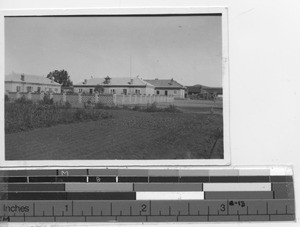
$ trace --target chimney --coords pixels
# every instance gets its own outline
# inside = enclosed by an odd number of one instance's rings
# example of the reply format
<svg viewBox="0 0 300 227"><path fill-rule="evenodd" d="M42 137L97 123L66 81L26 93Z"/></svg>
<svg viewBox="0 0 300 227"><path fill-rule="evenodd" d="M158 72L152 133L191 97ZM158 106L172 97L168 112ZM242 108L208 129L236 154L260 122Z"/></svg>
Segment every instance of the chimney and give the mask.
<svg viewBox="0 0 300 227"><path fill-rule="evenodd" d="M103 79L105 79L104 84L109 84L111 79L108 75L106 78Z"/></svg>
<svg viewBox="0 0 300 227"><path fill-rule="evenodd" d="M25 81L25 75L23 74L21 74L21 81Z"/></svg>
<svg viewBox="0 0 300 227"><path fill-rule="evenodd" d="M83 84L87 84L87 79L84 79L84 80Z"/></svg>
<svg viewBox="0 0 300 227"><path fill-rule="evenodd" d="M133 79L131 77L130 82L131 86L133 83Z"/></svg>

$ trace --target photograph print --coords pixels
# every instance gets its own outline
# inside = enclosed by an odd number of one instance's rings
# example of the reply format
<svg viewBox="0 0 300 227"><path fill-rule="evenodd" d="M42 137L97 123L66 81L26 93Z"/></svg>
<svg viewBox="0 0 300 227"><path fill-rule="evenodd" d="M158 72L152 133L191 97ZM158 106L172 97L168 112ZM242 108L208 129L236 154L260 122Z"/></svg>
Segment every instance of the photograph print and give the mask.
<svg viewBox="0 0 300 227"><path fill-rule="evenodd" d="M224 120L223 116L224 48L224 26L222 13L195 13L193 14L160 14L96 15L10 15L4 17L5 98L4 104L5 142L5 161L114 160L224 160Z"/></svg>

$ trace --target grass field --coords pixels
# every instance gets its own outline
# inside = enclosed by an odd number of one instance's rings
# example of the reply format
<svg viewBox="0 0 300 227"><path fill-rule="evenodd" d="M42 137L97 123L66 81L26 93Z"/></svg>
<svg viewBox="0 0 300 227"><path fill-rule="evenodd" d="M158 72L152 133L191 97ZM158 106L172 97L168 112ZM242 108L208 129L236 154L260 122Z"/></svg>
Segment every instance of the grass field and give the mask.
<svg viewBox="0 0 300 227"><path fill-rule="evenodd" d="M114 117L100 120L68 124L61 124L46 128L39 128L24 132L11 133L5 135L5 156L6 160L70 160L129 159L208 159L213 158L218 159L223 158L223 118L221 114L200 114L195 111L184 111L180 113L156 112L152 113L128 110L117 110L111 109L106 111Z"/></svg>

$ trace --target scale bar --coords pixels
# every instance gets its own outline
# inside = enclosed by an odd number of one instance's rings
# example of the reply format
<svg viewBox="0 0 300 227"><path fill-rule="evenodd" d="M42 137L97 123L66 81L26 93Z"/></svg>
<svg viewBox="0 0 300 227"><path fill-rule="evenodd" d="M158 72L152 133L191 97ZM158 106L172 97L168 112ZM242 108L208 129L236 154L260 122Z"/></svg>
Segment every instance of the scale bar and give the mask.
<svg viewBox="0 0 300 227"><path fill-rule="evenodd" d="M150 192L136 192L136 200L203 200L204 198L204 192L177 192L171 191L167 192L167 191L162 192L152 191Z"/></svg>

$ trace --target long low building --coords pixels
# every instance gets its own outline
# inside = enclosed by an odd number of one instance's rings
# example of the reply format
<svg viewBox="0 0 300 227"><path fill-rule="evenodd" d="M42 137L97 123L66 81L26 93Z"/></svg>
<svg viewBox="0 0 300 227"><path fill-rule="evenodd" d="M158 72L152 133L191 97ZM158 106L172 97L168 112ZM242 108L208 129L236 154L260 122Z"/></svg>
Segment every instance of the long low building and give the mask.
<svg viewBox="0 0 300 227"><path fill-rule="evenodd" d="M153 85L149 83L138 77L132 78L128 77L122 78L113 78L107 77L105 78L93 78L84 80L84 81L74 85L74 92L79 93L84 93L93 94L97 89L102 91L99 93L110 94L118 94L118 95L122 94L126 95L130 94L145 95L151 95L155 94L154 87Z"/></svg>
<svg viewBox="0 0 300 227"><path fill-rule="evenodd" d="M175 97L176 98L185 98L185 92L186 88L182 85L176 81L172 79L154 79L150 80L144 80L151 84L155 87L155 94L160 95L171 95Z"/></svg>
<svg viewBox="0 0 300 227"><path fill-rule="evenodd" d="M33 75L23 74L11 73L13 74L6 75L5 78L5 91L8 92L46 92L61 93L61 85L53 80L45 77Z"/></svg>

